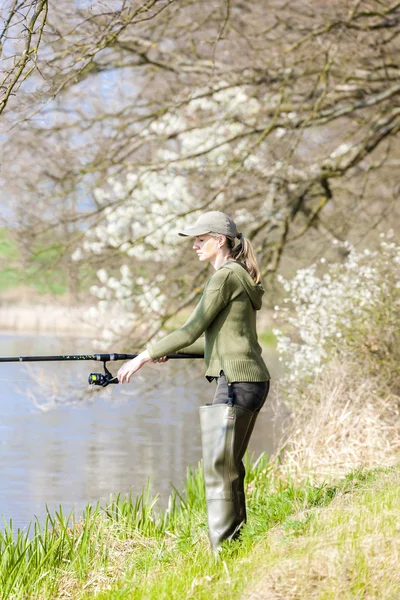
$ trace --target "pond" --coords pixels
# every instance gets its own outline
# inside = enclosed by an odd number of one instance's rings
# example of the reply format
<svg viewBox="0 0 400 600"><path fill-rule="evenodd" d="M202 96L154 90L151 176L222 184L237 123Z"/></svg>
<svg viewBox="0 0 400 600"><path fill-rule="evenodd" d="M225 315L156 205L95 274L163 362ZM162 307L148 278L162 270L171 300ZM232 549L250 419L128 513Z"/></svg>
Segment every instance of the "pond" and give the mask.
<svg viewBox="0 0 400 600"><path fill-rule="evenodd" d="M97 362L31 363L0 363L1 392L0 400L0 513L7 522L12 519L14 529L26 527L35 516L43 523L47 505L52 513L62 505L64 514L74 508L78 516L87 503L106 503L111 494L123 493L139 494L149 480L151 495L160 494L159 506L166 507L172 484L180 491L183 484L187 467L196 466L201 457L201 446L198 407L212 399L215 383L207 383L204 377L203 361L170 361L164 364L146 365L129 385L111 385L104 389L89 387L86 381L90 372L102 370ZM75 340L45 335L21 335L1 334L0 339L0 356L94 353L89 340ZM269 398L257 421L249 449L257 457L263 450L271 454L279 438L279 419L275 419ZM268 361L273 375L276 369L276 358L272 355ZM114 374L122 363L107 363Z"/></svg>

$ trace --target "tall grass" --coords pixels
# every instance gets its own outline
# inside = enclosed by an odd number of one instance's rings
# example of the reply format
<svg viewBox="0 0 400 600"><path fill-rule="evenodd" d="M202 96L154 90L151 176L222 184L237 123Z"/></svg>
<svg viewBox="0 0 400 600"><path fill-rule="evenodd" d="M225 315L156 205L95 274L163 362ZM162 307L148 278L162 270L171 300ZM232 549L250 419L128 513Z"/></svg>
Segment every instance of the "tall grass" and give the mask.
<svg viewBox="0 0 400 600"><path fill-rule="evenodd" d="M123 553L123 547L144 547L148 549L161 538L167 539L184 540L192 535L194 521L204 520L205 503L201 467L193 471L189 468L185 489L181 495L176 489L170 496L168 510L157 512L157 499L149 496L149 486L137 497L119 495L112 497L106 506L87 506L83 516L77 520L73 512L65 516L62 507L52 515L49 511L43 525L36 521L25 531L14 530L12 521L5 523L0 536L0 599L34 597L40 594L49 598L55 597L59 589L73 581L73 587L79 586L94 571L100 574L115 566L116 557Z"/></svg>
<svg viewBox="0 0 400 600"><path fill-rule="evenodd" d="M84 597L85 593L92 594L113 586L120 587L121 578L129 581L130 589L136 588L138 597L157 598L156 589L162 577L167 590L169 578L184 593L198 575L206 577L210 567L216 577L221 575L222 564L214 565L209 551L202 470L200 465L196 470L189 469L184 490L181 494L176 490L171 494L167 511L157 510L157 498L150 497L148 487L137 497L119 495L110 499L106 506L88 506L82 518L76 519L73 513L65 515L61 508L52 516L49 512L43 526L36 521L28 531L14 531L11 521L0 535L0 581L1 599L33 598ZM241 544L228 546L225 551L226 558L239 552L244 556L258 540L265 538L266 533L277 525L290 522L291 517L299 511L329 504L338 492L354 482L341 483L341 489L334 486L305 484L299 486L293 481L275 478L267 458L264 454L253 466L247 459L248 472L247 476L249 523L244 529ZM188 560L192 565L189 574L179 573L179 564L187 566ZM182 580L179 584L175 579L180 576Z"/></svg>
<svg viewBox="0 0 400 600"><path fill-rule="evenodd" d="M284 447L280 453L280 471L298 479L311 478L315 481L331 480L358 468L371 468L379 466L390 466L398 463L400 452L400 441L399 396L392 390L384 389L379 381L381 375L364 370L347 356L347 360L339 356L332 360L323 373L310 384L302 395L302 401L292 407L291 418Z"/></svg>

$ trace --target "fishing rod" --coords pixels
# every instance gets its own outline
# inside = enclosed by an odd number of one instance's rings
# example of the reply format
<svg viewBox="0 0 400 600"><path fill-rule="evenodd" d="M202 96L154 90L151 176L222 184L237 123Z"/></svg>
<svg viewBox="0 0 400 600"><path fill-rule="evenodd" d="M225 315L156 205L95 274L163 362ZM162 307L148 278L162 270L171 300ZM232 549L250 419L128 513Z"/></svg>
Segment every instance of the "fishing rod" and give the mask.
<svg viewBox="0 0 400 600"><path fill-rule="evenodd" d="M0 363L17 362L41 362L64 361L87 361L91 360L103 362L104 373L90 373L88 379L89 385L93 385L105 387L111 384L118 384L118 376L113 376L106 366L108 361L118 361L136 358L139 354L113 353L109 354L91 354L44 356L30 356L8 357L0 357ZM178 353L167 355L167 359L191 359L204 358L204 356L199 354L189 354Z"/></svg>

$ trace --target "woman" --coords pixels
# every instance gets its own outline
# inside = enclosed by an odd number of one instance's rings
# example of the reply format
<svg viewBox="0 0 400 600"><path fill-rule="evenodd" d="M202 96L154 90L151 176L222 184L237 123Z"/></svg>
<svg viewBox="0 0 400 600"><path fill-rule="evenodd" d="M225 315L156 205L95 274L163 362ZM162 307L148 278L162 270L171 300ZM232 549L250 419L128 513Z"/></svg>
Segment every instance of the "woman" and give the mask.
<svg viewBox="0 0 400 600"><path fill-rule="evenodd" d="M193 247L201 262L210 262L216 271L207 283L200 301L184 326L151 345L134 359L124 364L118 372L119 383L129 382L131 376L146 363L152 361L164 361L167 354L176 352L204 354L207 379L218 381L213 403L200 408L200 413L209 533L212 549L217 550L223 540L235 538L246 521L246 512L244 490L244 467L242 461L258 414L268 394L270 376L262 357L256 331L256 311L261 308L261 301L264 291L260 283L260 271L253 254L250 242L239 233L233 220L225 214L217 211L210 211L200 216L196 223L178 234L195 238ZM236 237L240 242L235 245Z"/></svg>

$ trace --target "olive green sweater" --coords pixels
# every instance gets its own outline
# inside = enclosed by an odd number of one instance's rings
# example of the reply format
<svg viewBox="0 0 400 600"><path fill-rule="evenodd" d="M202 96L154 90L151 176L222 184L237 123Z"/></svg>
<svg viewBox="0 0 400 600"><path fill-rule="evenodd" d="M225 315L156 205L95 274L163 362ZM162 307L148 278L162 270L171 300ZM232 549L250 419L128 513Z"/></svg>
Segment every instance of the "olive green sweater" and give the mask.
<svg viewBox="0 0 400 600"><path fill-rule="evenodd" d="M147 348L151 359L157 359L168 354L176 352L204 354L207 377L218 377L223 370L228 382L257 382L269 380L270 376L267 368L261 356L261 348L258 342L256 330L256 311L260 309L264 291L261 285L255 283L243 266L236 262L228 262L215 272L206 285L201 300L187 321L183 326Z"/></svg>

